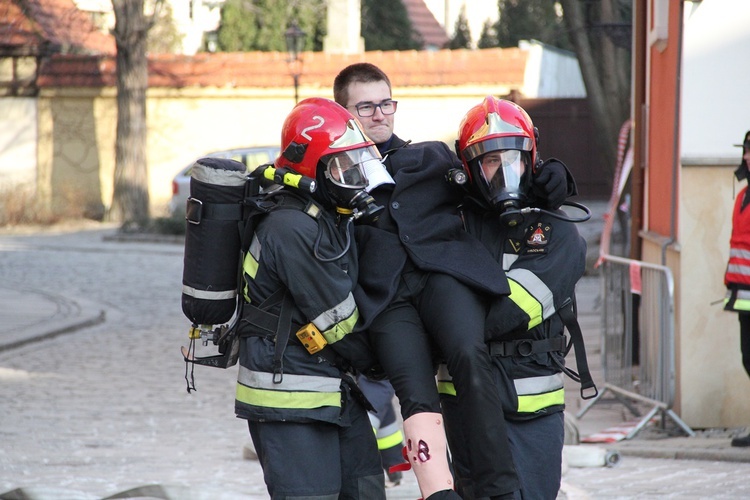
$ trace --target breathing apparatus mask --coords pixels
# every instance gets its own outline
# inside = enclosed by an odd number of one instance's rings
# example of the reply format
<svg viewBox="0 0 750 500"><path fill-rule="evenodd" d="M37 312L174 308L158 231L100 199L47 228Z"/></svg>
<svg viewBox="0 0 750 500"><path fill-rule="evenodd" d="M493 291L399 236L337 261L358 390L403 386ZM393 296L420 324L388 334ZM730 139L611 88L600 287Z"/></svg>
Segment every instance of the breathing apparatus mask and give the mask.
<svg viewBox="0 0 750 500"><path fill-rule="evenodd" d="M331 199L335 201L337 212L346 215L351 215L357 223L369 224L377 220L383 207L376 204L374 198L367 192L368 180L366 172L373 168L382 168L380 156L373 145L368 147L339 152L322 157L320 161L324 164L323 173L325 186Z"/></svg>
<svg viewBox="0 0 750 500"><path fill-rule="evenodd" d="M479 193L490 209L499 214L502 222L512 228L523 221L521 209L527 206L529 202L528 197L531 181L530 153L515 149L490 151L470 161L469 166L474 183Z"/></svg>

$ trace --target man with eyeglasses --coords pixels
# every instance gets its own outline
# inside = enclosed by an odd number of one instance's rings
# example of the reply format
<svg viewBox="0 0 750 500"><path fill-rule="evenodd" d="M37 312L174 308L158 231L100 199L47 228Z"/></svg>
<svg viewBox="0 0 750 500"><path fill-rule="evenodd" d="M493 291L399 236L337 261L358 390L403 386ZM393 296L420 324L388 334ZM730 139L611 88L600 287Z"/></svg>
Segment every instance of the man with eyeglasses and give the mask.
<svg viewBox="0 0 750 500"><path fill-rule="evenodd" d="M334 99L358 117L366 133L375 143L394 182L380 185L370 193L385 209L375 225L357 227L357 234L360 256L360 274L355 296L373 348L399 399L403 419L408 461L416 475L424 498L454 498L453 484L445 453L446 442L435 378L434 359L444 359L452 375L459 402L469 419L463 424L471 430L462 446L466 449L476 497L512 498L519 485L509 449L501 402L494 385L491 359L484 340L485 296L503 296L509 293L507 278L486 249L463 229L457 210L460 199L458 191L446 181L446 173L462 166L454 153L442 142L409 143L392 134L397 103L392 98L390 81L383 71L370 63L357 63L344 68L334 80ZM568 193L565 173L550 171L542 185L552 205L560 205ZM426 446L426 450L416 450L417 444Z"/></svg>

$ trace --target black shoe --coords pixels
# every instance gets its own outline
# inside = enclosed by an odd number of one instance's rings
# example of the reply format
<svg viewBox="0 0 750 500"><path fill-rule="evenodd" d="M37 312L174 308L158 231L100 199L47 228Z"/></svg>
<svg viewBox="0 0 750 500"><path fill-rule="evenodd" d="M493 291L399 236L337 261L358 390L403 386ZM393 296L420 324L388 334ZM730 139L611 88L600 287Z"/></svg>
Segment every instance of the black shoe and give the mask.
<svg viewBox="0 0 750 500"><path fill-rule="evenodd" d="M394 471L396 472L387 472L388 482L389 482L391 486L395 486L399 485L403 477L402 472L398 471Z"/></svg>
<svg viewBox="0 0 750 500"><path fill-rule="evenodd" d="M740 437L732 439L731 444L732 447L750 447L750 435L748 435L744 437Z"/></svg>

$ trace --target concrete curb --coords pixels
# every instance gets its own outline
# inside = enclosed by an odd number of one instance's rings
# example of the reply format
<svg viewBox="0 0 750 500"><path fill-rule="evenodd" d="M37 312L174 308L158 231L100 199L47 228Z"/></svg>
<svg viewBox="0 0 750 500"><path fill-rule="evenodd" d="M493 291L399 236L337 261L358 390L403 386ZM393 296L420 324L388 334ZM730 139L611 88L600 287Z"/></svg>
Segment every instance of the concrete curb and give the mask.
<svg viewBox="0 0 750 500"><path fill-rule="evenodd" d="M626 456L645 458L695 460L750 463L750 448L733 448L730 443L732 439L705 439L694 437L686 438L669 438L661 440L639 441L640 440L617 443L605 446L609 449L618 451L621 455ZM703 442L696 446L696 440Z"/></svg>
<svg viewBox="0 0 750 500"><path fill-rule="evenodd" d="M103 323L106 319L106 310L99 305L84 299L77 299L35 290L17 290L6 288L0 288L0 297L3 303L2 307L12 312L5 323L4 332L0 339L0 352L21 347L28 344Z"/></svg>

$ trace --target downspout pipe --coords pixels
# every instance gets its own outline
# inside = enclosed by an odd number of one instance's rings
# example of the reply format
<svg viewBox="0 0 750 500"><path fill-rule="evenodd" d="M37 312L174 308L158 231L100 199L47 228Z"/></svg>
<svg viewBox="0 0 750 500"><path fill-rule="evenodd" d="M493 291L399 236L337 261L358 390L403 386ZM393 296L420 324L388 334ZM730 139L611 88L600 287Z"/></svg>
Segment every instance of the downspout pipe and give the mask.
<svg viewBox="0 0 750 500"><path fill-rule="evenodd" d="M677 51L677 60L675 84L675 96L673 142L672 188L672 194L670 212L670 238L662 244L661 251L661 264L666 266L666 256L667 248L676 242L677 227L677 209L679 200L678 183L678 177L680 165L680 152L679 143L681 108L681 77L682 57L684 26L684 0L680 0L679 5Z"/></svg>

